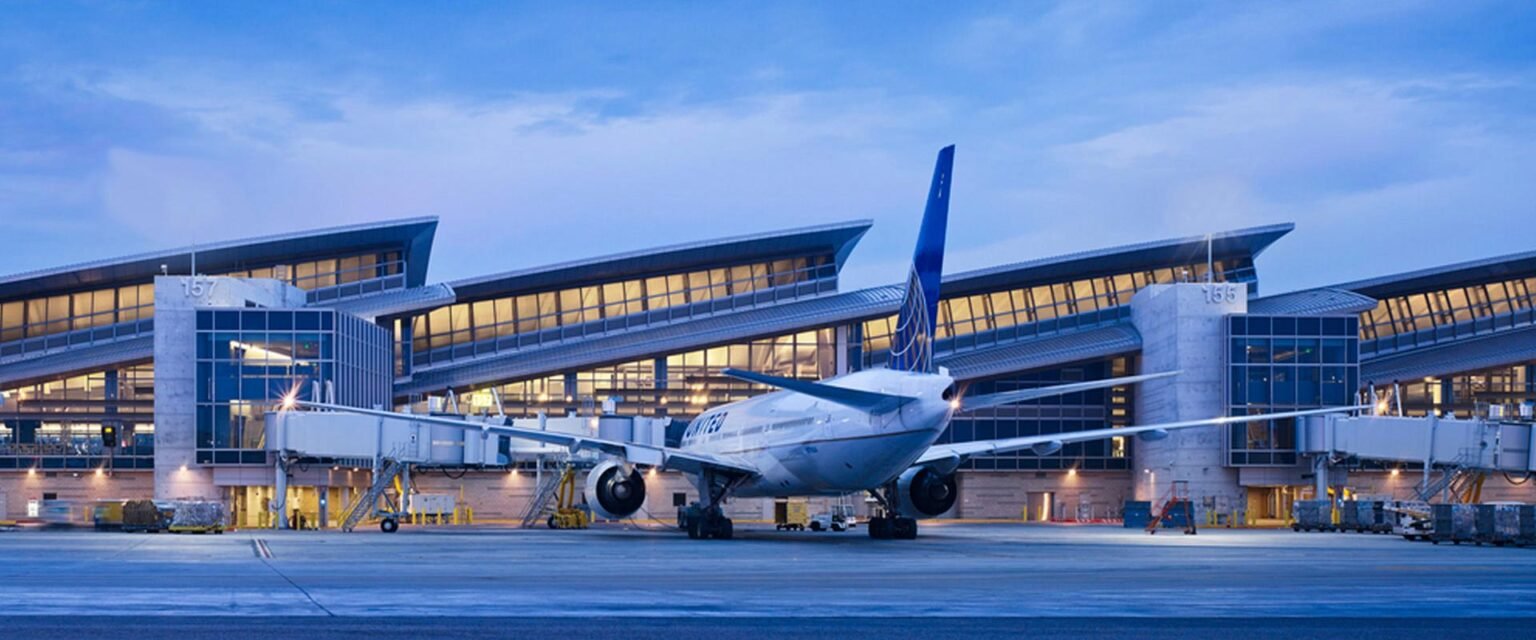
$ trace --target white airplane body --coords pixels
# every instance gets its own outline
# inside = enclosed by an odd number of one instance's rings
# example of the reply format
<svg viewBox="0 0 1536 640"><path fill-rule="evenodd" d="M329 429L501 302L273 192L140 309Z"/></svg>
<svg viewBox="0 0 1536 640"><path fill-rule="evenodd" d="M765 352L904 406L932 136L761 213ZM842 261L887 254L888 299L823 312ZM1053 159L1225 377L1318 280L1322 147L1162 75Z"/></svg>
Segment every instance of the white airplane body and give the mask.
<svg viewBox="0 0 1536 640"><path fill-rule="evenodd" d="M1100 388L1128 385L1177 374L1165 372L974 396L960 396L954 378L933 362L932 340L937 311L953 152L952 145L940 151L887 366L812 382L726 368L722 373L779 390L711 409L691 421L677 447L655 446L516 427L505 417L477 419L411 415L284 399L284 404L429 422L559 445L575 450L595 449L610 456L588 474L585 494L592 511L605 518L624 518L645 507L645 480L638 467L680 471L695 478L700 500L679 512L680 525L694 538L731 538L733 527L720 508L725 500L736 497L815 496L868 492L880 502L880 512L868 522L871 537L908 539L916 537L918 516L937 516L951 510L957 497L955 472L966 457L1031 449L1036 455L1050 455L1067 443L1136 435L1152 440L1178 429L1295 417L1360 409L1351 407L1205 419L1005 439L935 444L955 413Z"/></svg>
<svg viewBox="0 0 1536 640"><path fill-rule="evenodd" d="M793 495L840 495L875 487L906 470L944 432L955 407L942 393L954 385L948 375L918 375L886 369L872 369L825 380L821 384L833 387L919 398L893 411L878 415L792 391L776 391L704 412L688 426L681 443L681 450L736 459L760 472L734 489L735 498Z"/></svg>

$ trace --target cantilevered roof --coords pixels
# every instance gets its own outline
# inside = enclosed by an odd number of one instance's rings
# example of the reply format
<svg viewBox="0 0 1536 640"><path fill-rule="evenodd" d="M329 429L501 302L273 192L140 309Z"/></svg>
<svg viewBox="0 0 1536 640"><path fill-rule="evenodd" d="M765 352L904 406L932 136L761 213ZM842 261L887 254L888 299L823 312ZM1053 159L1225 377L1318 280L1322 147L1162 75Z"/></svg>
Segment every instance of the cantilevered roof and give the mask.
<svg viewBox="0 0 1536 640"><path fill-rule="evenodd" d="M609 255L459 280L450 283L462 301L513 293L632 278L647 274L683 271L707 265L770 259L822 251L833 254L839 271L857 242L873 224L869 219L687 243Z"/></svg>
<svg viewBox="0 0 1536 640"><path fill-rule="evenodd" d="M1305 315L1309 316L1330 315L1351 315L1374 309L1377 305L1376 299L1343 289L1324 288L1269 296L1253 299L1248 302L1248 313L1263 315Z"/></svg>
<svg viewBox="0 0 1536 640"><path fill-rule="evenodd" d="M438 222L434 216L382 222L352 225L207 244L82 263L0 277L0 299L13 298L88 288L122 282L148 279L160 273L162 264L172 273L189 273L194 249L198 272L215 273L285 261L297 261L351 251L384 250L401 250L407 263L407 286L424 285L433 239Z"/></svg>
<svg viewBox="0 0 1536 640"><path fill-rule="evenodd" d="M424 393L629 361L670 353L891 315L898 311L903 285L888 285L646 329L428 366L418 369L396 385L396 395ZM943 295L1023 286L1202 261L1207 253L1205 235L1065 255L953 275L945 279ZM1081 348L1080 360L1134 350L1140 339L1121 332L1098 334L1098 342L1054 342L1013 355L1031 362L1069 356L1073 344ZM1214 234L1210 240L1215 258L1256 255L1294 227L1282 224ZM494 277L538 279L541 287L571 283L563 269L586 269L584 262ZM459 301L470 299L465 287L502 293L507 290L484 279L452 283ZM869 222L841 224L851 243L868 228ZM964 361L977 372L991 371L984 361ZM626 254L617 260L644 259L647 254ZM1000 372L1021 370L1018 365ZM604 265L607 259L593 261Z"/></svg>
<svg viewBox="0 0 1536 640"><path fill-rule="evenodd" d="M1202 263L1207 257L1208 237L1203 235L1141 243L1032 259L1021 262L948 275L943 279L944 295L959 294L1117 274L1182 264ZM1257 256L1273 243L1294 229L1294 224L1284 223L1216 233L1209 237L1210 255L1216 259Z"/></svg>
<svg viewBox="0 0 1536 640"><path fill-rule="evenodd" d="M378 293L331 302L316 302L308 306L336 309L371 321L378 318L398 315L435 308L455 302L455 293L449 285L439 283L425 286L391 290Z"/></svg>
<svg viewBox="0 0 1536 640"><path fill-rule="evenodd" d="M1465 339L1431 347L1364 360L1361 365L1361 382L1373 381L1382 384L1398 380L1409 380L1431 376L1440 376L1524 363L1536 360L1536 327L1525 327L1481 337Z"/></svg>
<svg viewBox="0 0 1536 640"><path fill-rule="evenodd" d="M1139 352L1142 345L1140 333L1128 324L1119 325L1066 333L938 358L936 364L949 368L951 375L958 380L970 380L997 376L1011 373L1059 366L1071 363Z"/></svg>
<svg viewBox="0 0 1536 640"><path fill-rule="evenodd" d="M35 382L92 371L98 371L108 367L121 366L149 360L153 357L153 335L144 336L102 344L71 348L64 350L6 362L0 369L0 388L9 388Z"/></svg>
<svg viewBox="0 0 1536 640"><path fill-rule="evenodd" d="M1349 290L1379 299L1421 292L1432 291L1463 285L1527 277L1536 275L1536 250L1416 270L1335 285L1329 288Z"/></svg>

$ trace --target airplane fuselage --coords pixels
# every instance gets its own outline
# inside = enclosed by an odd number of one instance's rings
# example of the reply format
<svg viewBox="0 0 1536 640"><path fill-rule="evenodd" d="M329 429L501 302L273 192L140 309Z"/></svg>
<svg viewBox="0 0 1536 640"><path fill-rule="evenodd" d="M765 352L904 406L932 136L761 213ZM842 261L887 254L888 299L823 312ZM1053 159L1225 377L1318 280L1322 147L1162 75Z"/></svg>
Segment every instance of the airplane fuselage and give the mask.
<svg viewBox="0 0 1536 640"><path fill-rule="evenodd" d="M822 381L826 385L917 398L892 412L875 414L791 391L778 391L708 410L689 424L680 447L685 450L738 458L761 470L760 474L735 489L733 496L837 495L879 487L907 469L945 430L953 413L953 379L947 375L872 369Z"/></svg>

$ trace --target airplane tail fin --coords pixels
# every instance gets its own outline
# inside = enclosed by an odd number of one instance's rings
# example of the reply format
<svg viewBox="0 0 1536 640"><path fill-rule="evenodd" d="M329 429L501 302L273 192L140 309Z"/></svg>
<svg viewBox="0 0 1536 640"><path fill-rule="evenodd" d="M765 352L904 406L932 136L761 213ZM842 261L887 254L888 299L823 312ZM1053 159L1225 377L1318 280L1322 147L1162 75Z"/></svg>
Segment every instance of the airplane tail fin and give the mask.
<svg viewBox="0 0 1536 640"><path fill-rule="evenodd" d="M955 147L950 146L940 149L910 270L903 302L899 312L888 368L905 371L931 373L935 370L932 353L932 344L936 322L951 185L952 167Z"/></svg>

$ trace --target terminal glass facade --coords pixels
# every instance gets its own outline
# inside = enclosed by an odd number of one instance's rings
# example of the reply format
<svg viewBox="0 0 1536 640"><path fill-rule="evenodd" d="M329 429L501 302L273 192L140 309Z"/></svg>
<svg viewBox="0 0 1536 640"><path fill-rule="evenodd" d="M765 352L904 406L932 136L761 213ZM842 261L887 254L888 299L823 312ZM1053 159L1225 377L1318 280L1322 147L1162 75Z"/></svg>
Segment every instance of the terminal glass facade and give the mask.
<svg viewBox="0 0 1536 640"><path fill-rule="evenodd" d="M1405 414L1415 416L1451 414L1462 419L1487 415L1488 405L1500 405L1510 408L1509 416L1518 415L1518 404L1536 400L1536 363L1523 364L1399 382L1403 395L1403 409ZM1381 388L1384 383L1378 382L1379 392L1387 390Z"/></svg>
<svg viewBox="0 0 1536 640"><path fill-rule="evenodd" d="M412 364L416 366L614 331L749 305L792 299L799 295L826 292L835 287L836 268L830 255L794 258L639 278L455 304L413 317L410 325ZM764 292L782 293L757 300Z"/></svg>
<svg viewBox="0 0 1536 640"><path fill-rule="evenodd" d="M197 463L204 464L266 464L265 417L288 392L307 400L320 398L356 407L389 406L392 382L388 332L353 316L328 310L217 310L197 311L196 426Z"/></svg>
<svg viewBox="0 0 1536 640"><path fill-rule="evenodd" d="M1134 293L1151 284L1204 280L1208 269L1204 262L1122 274L992 292L945 298L940 301L935 336L935 350L940 353L960 351L1067 330L1116 323L1128 318L1128 305ZM895 315L862 323L862 362L865 367L878 365L886 360L897 320ZM1216 282L1239 282L1253 274L1251 260L1219 260L1214 262Z"/></svg>
<svg viewBox="0 0 1536 640"><path fill-rule="evenodd" d="M666 415L688 419L711 407L755 396L772 389L723 375L720 370L730 367L787 377L816 380L835 375L835 338L833 330L822 329L662 356L655 358L504 384L498 387L507 415L532 416L541 411L554 416L573 410L590 414L600 409L605 399L615 400L615 412L622 415ZM493 411L494 400L487 389L463 394L460 411Z"/></svg>
<svg viewBox="0 0 1536 640"><path fill-rule="evenodd" d="M384 251L363 253L298 262L286 262L259 267L235 270L217 274L230 277L276 279L283 280L301 289L310 291L403 274L405 270L405 264L399 251Z"/></svg>
<svg viewBox="0 0 1536 640"><path fill-rule="evenodd" d="M937 442L947 443L1061 433L1126 426L1132 418L1132 390L1128 387L1114 387L1039 399L1005 406L958 414ZM974 456L962 463L960 469L1009 471L1020 470L1125 470L1130 468L1130 458L1125 437L1066 444L1060 452L1040 457L1027 450L987 456ZM1133 375L1134 365L1131 358L1115 358L1092 363L971 382L965 388L969 396Z"/></svg>
<svg viewBox="0 0 1536 640"><path fill-rule="evenodd" d="M1523 278L1405 295L1380 300L1376 308L1360 314L1361 353L1368 357L1531 324L1536 313L1536 302L1531 295L1536 292L1536 278Z"/></svg>
<svg viewBox="0 0 1536 640"><path fill-rule="evenodd" d="M1228 381L1230 415L1247 415L1349 405L1360 387L1358 321L1352 317L1306 317L1249 315L1228 317ZM1228 464L1234 466L1289 466L1297 463L1295 419L1228 425Z"/></svg>
<svg viewBox="0 0 1536 640"><path fill-rule="evenodd" d="M9 342L144 320L152 318L154 297L152 284L145 283L86 291L82 292L0 302L0 342ZM14 355L0 350L0 357Z"/></svg>
<svg viewBox="0 0 1536 640"><path fill-rule="evenodd" d="M40 468L45 469L86 469L104 467L111 469L148 469L153 465L153 410L154 376L152 365L144 364L62 378L3 390L3 401L0 405L0 469ZM110 449L104 446L102 431L105 426L116 427L118 434L118 446Z"/></svg>

